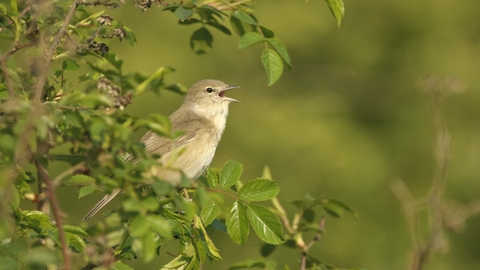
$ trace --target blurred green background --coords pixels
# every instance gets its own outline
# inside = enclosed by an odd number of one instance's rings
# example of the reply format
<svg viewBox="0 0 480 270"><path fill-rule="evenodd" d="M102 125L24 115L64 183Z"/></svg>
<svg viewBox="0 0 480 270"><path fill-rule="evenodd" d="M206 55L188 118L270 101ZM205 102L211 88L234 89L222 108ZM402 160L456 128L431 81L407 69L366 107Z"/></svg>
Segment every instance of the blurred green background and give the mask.
<svg viewBox="0 0 480 270"><path fill-rule="evenodd" d="M288 48L294 68L286 72L274 86L266 88L266 76L260 61L261 45L242 51L237 50L239 36L226 36L214 29L214 48L209 54L197 57L189 47L189 36L199 26L179 26L173 14L154 7L143 13L129 2L118 10L106 12L134 30L138 42L132 49L127 42L112 41L109 46L124 62L125 71L140 71L151 73L164 64L177 70L166 78L172 82L177 81L188 86L201 79L214 78L243 87L228 94L243 103L231 105L227 127L212 166L221 167L229 158L244 163L243 179L248 180L260 176L264 166L269 164L274 178L282 188L280 199L290 212L294 210L287 202L307 194L343 200L358 212L361 219L355 220L349 216L338 219L327 217L327 235L312 250L312 254L338 266L372 269L404 269L410 246L406 222L401 205L389 187L390 180L398 177L404 180L415 196L420 197L428 192L434 172L434 138L428 96L417 87L419 79L426 74L459 77L468 88L463 94L450 96L442 102L442 109L452 137L450 166L447 175L447 197L462 204L480 198L480 68L480 3L476 1L372 1L345 1L346 16L340 29L323 1L278 0L255 2L255 14L262 24L272 29ZM461 234L449 234L449 251L443 256L432 256L425 269L480 269L480 220L478 216L469 220ZM244 247L235 246L227 236L217 233L214 240L225 260L203 269L225 269L234 262L260 257L258 249L259 240L252 234ZM182 103L182 96L164 91L160 95L146 94L136 99L126 112L139 116L155 112L170 114ZM65 210L72 220L79 221L101 195L86 197ZM296 268L300 253L280 247L272 258ZM161 257L148 265L132 264L139 269L156 269L171 257L163 249ZM72 198L61 198L61 203L72 202ZM173 244L170 251L176 253Z"/></svg>

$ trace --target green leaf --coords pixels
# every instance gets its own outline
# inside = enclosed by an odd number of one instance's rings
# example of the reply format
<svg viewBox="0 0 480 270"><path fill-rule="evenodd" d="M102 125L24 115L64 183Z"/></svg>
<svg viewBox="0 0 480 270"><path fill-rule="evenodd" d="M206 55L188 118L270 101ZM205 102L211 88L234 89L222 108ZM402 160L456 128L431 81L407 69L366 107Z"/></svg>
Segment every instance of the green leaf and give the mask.
<svg viewBox="0 0 480 270"><path fill-rule="evenodd" d="M233 160L228 160L223 167L219 177L220 186L223 188L228 188L235 184L239 180L243 170L243 165L240 163Z"/></svg>
<svg viewBox="0 0 480 270"><path fill-rule="evenodd" d="M219 23L215 20L208 20L206 24L215 28L223 33L227 35L231 35L231 31L226 27L223 25Z"/></svg>
<svg viewBox="0 0 480 270"><path fill-rule="evenodd" d="M115 270L133 270L135 269L125 264L120 261L116 261L112 269Z"/></svg>
<svg viewBox="0 0 480 270"><path fill-rule="evenodd" d="M275 251L277 246L276 245L264 244L263 244L260 249L260 254L261 252L262 257L266 257L268 256Z"/></svg>
<svg viewBox="0 0 480 270"><path fill-rule="evenodd" d="M192 35L190 41L190 45L192 49L195 53L200 55L208 52L212 46L213 41L213 37L209 31L204 27L201 27L201 28L195 31Z"/></svg>
<svg viewBox="0 0 480 270"><path fill-rule="evenodd" d="M209 186L212 187L216 187L219 183L218 174L210 168L208 168L207 171L207 181Z"/></svg>
<svg viewBox="0 0 480 270"><path fill-rule="evenodd" d="M129 231L133 237L141 237L145 235L149 230L150 224L146 218L142 216L138 216L130 223L129 227Z"/></svg>
<svg viewBox="0 0 480 270"><path fill-rule="evenodd" d="M89 237L89 235L85 230L80 227L72 225L64 225L64 231L70 233L81 236L85 237Z"/></svg>
<svg viewBox="0 0 480 270"><path fill-rule="evenodd" d="M149 87L151 82L157 80L163 80L164 76L169 73L173 71L171 68L163 66L159 68L146 79L141 83L137 86L135 93L136 97L137 96L145 92Z"/></svg>
<svg viewBox="0 0 480 270"><path fill-rule="evenodd" d="M172 237L172 229L170 223L162 217L157 215L150 215L146 217L146 218L149 223L150 228L162 237L169 239Z"/></svg>
<svg viewBox="0 0 480 270"><path fill-rule="evenodd" d="M78 199L79 199L83 197L91 194L95 191L98 190L96 187L92 186L85 186L81 188L80 189L78 195Z"/></svg>
<svg viewBox="0 0 480 270"><path fill-rule="evenodd" d="M333 199L322 199L320 204L329 214L335 217L339 217L343 216L344 212L348 212L349 213L356 218L358 218L358 216L356 212L343 202Z"/></svg>
<svg viewBox="0 0 480 270"><path fill-rule="evenodd" d="M278 54L278 53L271 49L266 48L268 49L264 49L261 56L261 60L267 74L268 78L268 86L272 85L279 79L283 72L283 63L281 58Z"/></svg>
<svg viewBox="0 0 480 270"><path fill-rule="evenodd" d="M273 213L267 208L263 206L259 205L247 205L247 214L251 224L258 237L265 242L270 244L277 245L284 243L285 241L283 238L283 228L277 216Z"/></svg>
<svg viewBox="0 0 480 270"><path fill-rule="evenodd" d="M236 201L232 203L229 209L230 214L228 218L226 223L229 234L231 238L236 244L240 245L244 245L246 241L249 234L250 228L248 221L246 210L244 205L240 201Z"/></svg>
<svg viewBox="0 0 480 270"><path fill-rule="evenodd" d="M160 270L185 270L187 265L193 258L193 257L187 255L183 253L165 265L160 268Z"/></svg>
<svg viewBox="0 0 480 270"><path fill-rule="evenodd" d="M260 27L259 25L262 35L266 38L273 38L275 34L273 31L273 30L270 29L260 25Z"/></svg>
<svg viewBox="0 0 480 270"><path fill-rule="evenodd" d="M75 174L77 175L73 175L70 179L65 182L65 185L70 186L80 186L95 185L95 179L89 176L81 174Z"/></svg>
<svg viewBox="0 0 480 270"><path fill-rule="evenodd" d="M149 211L155 211L159 208L160 204L160 203L156 198L152 196L148 196L147 198L143 199L140 203L140 205Z"/></svg>
<svg viewBox="0 0 480 270"><path fill-rule="evenodd" d="M245 12L241 10L237 10L232 13L233 16L246 23L252 25L258 25L258 23L252 16Z"/></svg>
<svg viewBox="0 0 480 270"><path fill-rule="evenodd" d="M336 20L338 27L340 27L342 19L344 16L344 4L342 0L325 0L331 12Z"/></svg>
<svg viewBox="0 0 480 270"><path fill-rule="evenodd" d="M2 4L0 4L0 14L5 14L3 15L7 14L7 10L5 6Z"/></svg>
<svg viewBox="0 0 480 270"><path fill-rule="evenodd" d="M240 36L242 36L246 33L255 31L255 26L248 24L233 16L231 16L230 19L231 26L234 31Z"/></svg>
<svg viewBox="0 0 480 270"><path fill-rule="evenodd" d="M289 68L292 68L291 61L287 50L286 47L280 39L276 38L271 38L267 40L274 48L281 57L287 64Z"/></svg>
<svg viewBox="0 0 480 270"><path fill-rule="evenodd" d="M201 218L204 224L204 226L207 226L213 222L220 212L215 202L211 197L210 199L204 207L202 208L201 213Z"/></svg>
<svg viewBox="0 0 480 270"><path fill-rule="evenodd" d="M80 67L75 61L71 59L66 59L68 60L63 61L62 65L62 69L64 70L77 71Z"/></svg>
<svg viewBox="0 0 480 270"><path fill-rule="evenodd" d="M126 36L125 38L129 43L132 47L137 41L136 42L136 37L134 33L129 27L123 26L123 28L124 28L126 32Z"/></svg>
<svg viewBox="0 0 480 270"><path fill-rule="evenodd" d="M182 21L192 16L195 12L194 10L190 8L186 8L182 6L180 6L175 10L174 14L178 19Z"/></svg>
<svg viewBox="0 0 480 270"><path fill-rule="evenodd" d="M249 47L253 45L261 42L265 40L265 38L259 34L255 32L247 32L249 33L245 33L241 38L239 44L239 49L244 49Z"/></svg>
<svg viewBox="0 0 480 270"><path fill-rule="evenodd" d="M156 253L155 235L151 232L149 232L144 235L142 243L143 243L142 249L143 259L145 263L150 261L155 257Z"/></svg>
<svg viewBox="0 0 480 270"><path fill-rule="evenodd" d="M120 60L116 54L109 52L104 57L107 61L113 65L116 69L120 70L122 66L123 62L123 60Z"/></svg>
<svg viewBox="0 0 480 270"><path fill-rule="evenodd" d="M241 200L250 201L263 201L271 199L275 197L280 191L280 187L273 181L268 179L259 178L254 180L246 182L239 191L238 195Z"/></svg>

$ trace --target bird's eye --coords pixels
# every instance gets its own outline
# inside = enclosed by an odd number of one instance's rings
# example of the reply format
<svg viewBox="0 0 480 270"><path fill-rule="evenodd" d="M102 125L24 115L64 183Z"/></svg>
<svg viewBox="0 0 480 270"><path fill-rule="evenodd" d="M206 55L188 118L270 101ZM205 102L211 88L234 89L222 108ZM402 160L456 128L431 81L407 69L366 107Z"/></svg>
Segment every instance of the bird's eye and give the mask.
<svg viewBox="0 0 480 270"><path fill-rule="evenodd" d="M207 93L212 93L213 91L214 90L210 87L206 88L206 90Z"/></svg>

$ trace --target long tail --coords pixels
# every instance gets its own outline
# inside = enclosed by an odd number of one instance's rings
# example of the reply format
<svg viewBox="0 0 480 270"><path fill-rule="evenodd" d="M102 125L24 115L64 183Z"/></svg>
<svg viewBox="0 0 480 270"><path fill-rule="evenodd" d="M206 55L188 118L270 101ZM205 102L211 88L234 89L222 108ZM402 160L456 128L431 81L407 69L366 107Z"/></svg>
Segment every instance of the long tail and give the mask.
<svg viewBox="0 0 480 270"><path fill-rule="evenodd" d="M118 195L121 191L120 189L116 189L110 194L105 195L93 208L89 211L83 219L84 220L86 220L90 218L94 215L109 202Z"/></svg>

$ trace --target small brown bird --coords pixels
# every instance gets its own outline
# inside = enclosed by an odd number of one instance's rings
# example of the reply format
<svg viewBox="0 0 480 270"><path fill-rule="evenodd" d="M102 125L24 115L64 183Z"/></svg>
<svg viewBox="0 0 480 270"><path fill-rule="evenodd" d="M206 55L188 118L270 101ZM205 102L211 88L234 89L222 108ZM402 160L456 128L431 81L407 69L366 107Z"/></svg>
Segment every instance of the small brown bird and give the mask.
<svg viewBox="0 0 480 270"><path fill-rule="evenodd" d="M181 176L181 170L189 179L194 180L200 176L211 163L225 127L228 114L228 108L230 103L239 101L225 96L226 91L240 87L228 85L221 81L208 79L197 82L188 90L183 103L180 108L170 115L170 119L172 126L172 131L184 131L183 135L172 141L153 132L149 131L142 137L141 142L143 142L148 153L160 155L160 160L162 164L167 164L174 153L183 150L181 154L175 158L168 168L160 168L154 172L155 176L176 185L180 184ZM116 196L122 191L117 189L100 200L93 209L89 211L83 220L89 219Z"/></svg>

